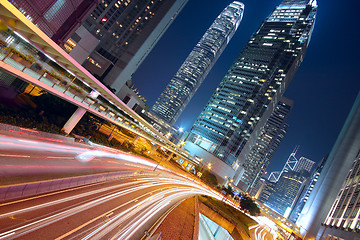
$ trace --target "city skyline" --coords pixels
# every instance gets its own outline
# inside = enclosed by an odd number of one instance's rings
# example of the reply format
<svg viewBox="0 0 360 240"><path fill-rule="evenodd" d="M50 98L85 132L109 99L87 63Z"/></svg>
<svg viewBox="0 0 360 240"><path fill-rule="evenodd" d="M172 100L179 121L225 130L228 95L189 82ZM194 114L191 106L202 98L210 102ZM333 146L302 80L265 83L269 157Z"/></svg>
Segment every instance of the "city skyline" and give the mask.
<svg viewBox="0 0 360 240"><path fill-rule="evenodd" d="M243 164L245 160L257 142L260 133L274 110L276 105L286 90L291 80L303 61L314 27L318 7L317 2L308 0L295 3L284 1L274 9L250 38L237 57L218 86L192 127L183 148L193 156L198 156L214 163L221 161L227 165L223 167L219 165L214 167L213 173L225 179L229 177L234 179L234 184L238 186ZM206 156L200 152L204 150L212 155ZM228 165L231 169L225 170Z"/></svg>
<svg viewBox="0 0 360 240"><path fill-rule="evenodd" d="M333 43L344 39L337 35L332 36L332 38L325 39L332 30L327 26L327 21L331 21L338 31L346 31L339 28L346 24L332 21L331 17L336 8L329 3L319 13L312 39L304 62L289 87L285 96L295 100L294 109L289 118L290 130L274 156L273 161L270 165L269 171L277 170L296 144L300 145L300 155L307 156L318 163L324 155L329 152L356 95L359 83L352 81L355 75L352 71L342 71L347 77L341 76L333 66L338 66L343 70L350 68L356 63L347 60L347 64L338 65L336 59L331 60L328 49ZM243 20L248 24L241 25L232 42L224 53L219 62L210 73L205 84L201 87L188 107L175 125L180 126L188 130L211 95L240 50L235 47L239 42L244 44L261 22L281 1L275 3L242 1L245 5L245 11ZM169 62L168 53L175 51L176 56L186 55L185 50L179 49L171 50L172 44L177 45L179 40L183 43L183 47L193 44L197 40L195 36L178 37L186 31L186 24L190 24L194 27L211 25L199 21L205 17L199 18L198 22L194 22L190 17L192 11L196 11L196 3L190 2L182 12L167 33L134 76L134 84L148 100L148 104L152 105L156 97L155 90L151 90L154 94L148 94L146 90L146 81L153 84L152 80L156 79L165 79L166 74L172 75L175 71L172 63L168 65L168 72L154 73L149 74L150 69L164 61ZM340 89L333 86L339 78L356 85L353 87L345 87ZM207 19L211 22L211 14L217 14L213 8L209 8ZM215 1L208 5L224 7L225 3L217 3ZM320 115L331 117L331 121L325 121ZM340 57L344 52L332 52ZM142 82L141 80L146 74L150 76ZM174 61L183 61L179 56ZM335 104L332 109L327 103ZM257 9L256 6L261 3L262 7ZM157 80L158 84L167 84ZM325 86L330 89L325 92L324 87ZM347 8L341 4L340 9ZM342 44L343 49L349 47ZM350 13L353 9L347 9ZM338 14L344 14L343 10ZM319 95L319 92L327 93ZM346 40L351 40L349 36ZM339 101L332 100L339 99Z"/></svg>
<svg viewBox="0 0 360 240"><path fill-rule="evenodd" d="M243 164L245 159L259 163L274 152L261 150L267 146L267 139L277 141L270 147L275 151L289 125L285 121L293 102L284 92L303 61L313 30L318 6L316 0L283 0L265 16L243 48L241 41L236 42L231 53L237 53L231 65L217 83L215 93L210 92L210 100L201 95L208 104L202 105L200 101L192 105L203 109L189 133L183 134L179 140L174 140L177 131L160 134L153 122L147 122L146 108L138 112L108 88L40 30L15 7L6 1L0 3L1 27L0 41L1 71L0 117L1 147L0 167L3 177L0 186L0 197L5 205L0 234L2 238L42 236L53 239L66 237L127 238L137 239L158 236L173 239L177 231L183 236L202 239L201 235L215 236L210 225L197 228L205 216L213 209L217 214L215 223L222 226L229 213L216 211L224 208L217 203L200 205L209 201L204 196L212 197L243 212L236 211L237 221L226 231L234 238L289 238L314 239L315 235L324 234L317 230L326 227L325 219L332 205L336 215L326 221L337 226L328 233L348 239L343 229L359 232L360 228L360 154L360 92L357 97L342 129L329 154L329 159L323 166L323 172L306 188L304 181L315 165L313 154L299 152L303 157L297 160L298 144L288 159L278 182L257 185L255 199L261 195L266 204L256 206L256 200L242 191L238 183L242 173L251 183L251 164ZM323 143L335 129L339 110L347 110L340 98L322 103L331 90L326 86L346 87L346 79L332 83L330 78L314 96L310 94L321 82L315 61L311 58L308 78L296 79L302 83L311 81L304 89L296 88L300 101L313 101L307 105L300 105L304 111L299 119L304 128L289 124L291 128L299 131L296 140L305 139L305 145L316 149L324 148ZM304 204L301 213L299 207L297 226L286 219L296 199ZM188 212L181 225L172 221L186 198L191 201L183 212ZM253 218L254 224L242 218L246 212L253 216L265 215L272 222L262 226L262 220ZM345 187L339 206L348 207L338 215L335 199L341 186ZM154 94L159 87L151 75L145 75ZM337 72L356 63L337 60ZM151 67L154 75L173 63L169 61L161 68ZM325 134L310 123L318 121L324 126ZM331 117L319 115L325 108L332 113ZM304 199L300 198L301 186L307 190ZM137 0L153 4L164 0ZM282 109L276 107L280 99L284 100ZM108 8L110 0L103 0L102 4ZM171 228L165 226L166 218L170 220ZM358 56L347 54L347 61ZM326 75L333 70L326 64ZM341 71L341 76L345 78L349 71ZM198 12L208 10L206 4ZM185 51L182 45L178 45L179 51ZM349 84L354 88L358 91L356 84ZM280 132L272 134L276 127ZM265 208L270 205L275 211ZM184 226L191 222L186 231ZM227 63L228 57L220 65ZM124 5L131 1L123 0ZM328 44L323 40L321 46ZM311 122L304 121L307 117Z"/></svg>

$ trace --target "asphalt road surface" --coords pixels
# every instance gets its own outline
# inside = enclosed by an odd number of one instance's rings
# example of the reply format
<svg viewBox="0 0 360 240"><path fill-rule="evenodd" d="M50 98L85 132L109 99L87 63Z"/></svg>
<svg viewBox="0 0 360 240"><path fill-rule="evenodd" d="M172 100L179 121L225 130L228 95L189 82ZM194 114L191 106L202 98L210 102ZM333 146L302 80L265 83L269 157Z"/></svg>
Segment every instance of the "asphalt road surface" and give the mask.
<svg viewBox="0 0 360 240"><path fill-rule="evenodd" d="M220 195L188 175L175 170L168 170L152 161L105 147L41 140L34 138L22 138L11 136L0 135L0 173L2 184L11 184L19 182L26 182L35 177L49 175L50 179L56 176L78 175L108 171L133 171L136 175L116 181L97 183L63 190L9 202L0 203L0 240L9 239L140 239L152 233L161 219L170 211L184 200L198 194L212 196L221 200Z"/></svg>

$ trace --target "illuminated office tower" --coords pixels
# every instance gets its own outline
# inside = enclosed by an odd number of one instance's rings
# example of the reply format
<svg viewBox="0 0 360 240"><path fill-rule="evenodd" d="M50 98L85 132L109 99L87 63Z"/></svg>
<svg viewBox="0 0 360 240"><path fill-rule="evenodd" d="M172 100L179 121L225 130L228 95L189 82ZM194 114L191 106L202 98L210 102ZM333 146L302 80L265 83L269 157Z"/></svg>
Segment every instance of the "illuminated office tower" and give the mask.
<svg viewBox="0 0 360 240"><path fill-rule="evenodd" d="M69 54L86 68L90 72L116 93L118 93L127 81L130 80L133 74L137 69L171 24L189 0L106 0L102 0L85 20L80 28L64 43L64 47Z"/></svg>
<svg viewBox="0 0 360 240"><path fill-rule="evenodd" d="M234 1L222 11L191 52L160 96L152 107L151 112L164 121L171 125L175 122L203 81L221 54L236 31L242 19L244 9L244 5L240 2Z"/></svg>
<svg viewBox="0 0 360 240"><path fill-rule="evenodd" d="M321 173L325 163L327 159L327 156L323 158L321 162L311 176L304 186L304 187L299 195L299 197L293 205L291 215L289 216L289 220L295 223L299 217L300 213L301 212L315 185L316 184Z"/></svg>
<svg viewBox="0 0 360 240"><path fill-rule="evenodd" d="M283 138L286 133L288 126L289 125L285 122L290 112L293 105L293 101L289 99L283 97L278 103L274 111L271 115L261 132L250 152L246 157L244 162L241 167L244 169L239 182L237 186L241 189L246 192L250 192L253 196L256 191L252 191L264 173L273 155Z"/></svg>
<svg viewBox="0 0 360 240"><path fill-rule="evenodd" d="M335 239L356 239L356 237L359 237L360 229L360 151L359 151L353 162L352 166L342 187L338 194L328 215L320 232L323 238L327 237L329 235Z"/></svg>
<svg viewBox="0 0 360 240"><path fill-rule="evenodd" d="M211 153L236 171L243 160L247 156L265 124L301 63L304 57L314 26L317 9L317 4L315 0L284 0L261 25L259 29L255 32L240 53L192 127L188 141Z"/></svg>
<svg viewBox="0 0 360 240"><path fill-rule="evenodd" d="M290 209L293 203L297 196L298 192L306 178L300 173L292 171L288 171L290 172L285 172L281 175L279 180L276 184L273 192L267 200L266 205L276 211L280 214L284 216L286 212Z"/></svg>
<svg viewBox="0 0 360 240"><path fill-rule="evenodd" d="M26 0L8 0L12 4L46 34L54 41L60 44L80 25L82 20L89 14L100 1L100 0Z"/></svg>

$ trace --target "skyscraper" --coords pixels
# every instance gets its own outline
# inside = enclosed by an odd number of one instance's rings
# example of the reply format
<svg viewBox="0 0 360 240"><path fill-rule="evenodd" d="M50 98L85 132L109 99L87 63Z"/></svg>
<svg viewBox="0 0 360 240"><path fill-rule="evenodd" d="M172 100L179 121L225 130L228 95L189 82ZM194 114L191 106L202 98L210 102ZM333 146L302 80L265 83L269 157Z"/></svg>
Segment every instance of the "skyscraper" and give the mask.
<svg viewBox="0 0 360 240"><path fill-rule="evenodd" d="M280 214L284 216L287 211L287 209L291 207L294 201L297 196L299 190L302 185L304 180L305 180L304 176L300 173L292 171L288 171L290 172L285 172L281 175L279 180L276 184L273 192L268 199L266 203L269 207L276 211Z"/></svg>
<svg viewBox="0 0 360 240"><path fill-rule="evenodd" d="M321 173L325 163L327 159L327 156L323 158L321 162L313 173L307 184L305 184L303 189L299 197L294 204L291 214L289 217L289 220L295 223L297 220L301 212L311 193L314 188L315 184L316 184Z"/></svg>
<svg viewBox="0 0 360 240"><path fill-rule="evenodd" d="M317 4L315 0L284 0L269 16L252 36L239 55L199 116L192 128L188 140L216 156L236 170L239 165L239 160L247 155L270 115L302 61L313 30L317 9Z"/></svg>
<svg viewBox="0 0 360 240"><path fill-rule="evenodd" d="M265 183L265 185L260 194L258 198L259 201L264 204L265 203L266 203L273 192L276 185L275 183L270 181L266 179L264 179Z"/></svg>
<svg viewBox="0 0 360 240"><path fill-rule="evenodd" d="M171 125L175 122L203 81L223 51L239 26L243 15L244 6L241 2L234 1L222 11L191 52L160 96L152 107L151 112L164 121Z"/></svg>
<svg viewBox="0 0 360 240"><path fill-rule="evenodd" d="M90 13L100 0L49 0L45 1L39 0L9 0L9 2L19 9L22 13L36 25L47 35L54 41L59 44L67 38L80 24L83 19Z"/></svg>
<svg viewBox="0 0 360 240"><path fill-rule="evenodd" d="M188 1L188 0L108 0L102 0L82 24L82 26L71 37L64 45L68 52L91 73L105 84L118 93L125 83L130 80L132 75L137 69Z"/></svg>
<svg viewBox="0 0 360 240"><path fill-rule="evenodd" d="M345 181L348 175L353 173L356 169L350 170L357 165L356 164L359 155L360 143L360 93L359 93L342 129L334 145L324 166L321 174L301 213L297 222L297 225L301 227L302 234L306 235L305 239L318 239L322 234L319 230L321 225L329 214L335 214L329 212L338 196L340 191L344 184L349 186L349 188L344 187L346 192L342 193L347 198L345 202L353 201L351 195L355 187L358 183L358 179L350 177L348 182ZM329 223L333 226L341 226L348 227L345 224L353 217L337 217L339 212L334 215L330 215L332 220L336 221ZM347 207L339 202L339 207ZM350 227L356 226L356 223L351 223ZM342 219L346 220L343 224ZM356 216L352 219L357 219ZM349 207L345 212L349 210Z"/></svg>
<svg viewBox="0 0 360 240"><path fill-rule="evenodd" d="M293 101L289 99L283 97L278 103L276 107L268 120L265 125L250 152L246 157L244 162L241 166L244 170L240 177L240 181L237 186L246 192L250 192L250 191L257 183L261 177L264 173L273 155L287 131L288 124L285 122L288 116L293 105ZM249 194L253 195L255 192Z"/></svg>
<svg viewBox="0 0 360 240"><path fill-rule="evenodd" d="M312 173L311 172L313 169L315 162L311 160L304 157L300 157L299 161L298 162L295 167L294 171L299 172L303 171L307 171L308 173Z"/></svg>
<svg viewBox="0 0 360 240"><path fill-rule="evenodd" d="M354 237L359 237L360 227L360 150L353 162L352 166L348 173L344 183L336 198L328 215L324 222L324 226L322 230L322 236L326 237L329 235L333 236L335 240L335 237L345 239L357 239Z"/></svg>
<svg viewBox="0 0 360 240"><path fill-rule="evenodd" d="M298 148L294 148L296 149L291 153L282 170L273 192L270 196L267 202L267 205L286 217L290 214L294 202L298 199L302 189L306 180L310 177L313 166L316 163L302 156L299 160L296 159L295 154ZM293 159L297 160L296 161L293 166L289 165L289 160Z"/></svg>

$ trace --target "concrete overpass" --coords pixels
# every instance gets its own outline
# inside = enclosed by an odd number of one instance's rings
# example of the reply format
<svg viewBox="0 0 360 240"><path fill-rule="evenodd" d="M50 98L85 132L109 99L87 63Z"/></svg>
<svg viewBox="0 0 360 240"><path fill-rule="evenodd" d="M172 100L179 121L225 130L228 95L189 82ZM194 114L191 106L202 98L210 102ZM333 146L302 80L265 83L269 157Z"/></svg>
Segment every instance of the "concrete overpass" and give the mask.
<svg viewBox="0 0 360 240"><path fill-rule="evenodd" d="M197 161L157 131L154 127L142 118L125 104L114 94L54 42L9 2L4 0L0 2L0 17L2 25L6 24L10 32L3 31L0 36L4 46L0 52L0 70L23 80L69 102L74 105L78 106L78 110L72 116L64 127L65 133L70 133L73 128L85 113L89 112L115 125L128 130L140 136L193 163ZM41 66L42 71L37 71L32 68L33 64L27 65L25 61L16 60L13 56L15 53L9 50L12 48L24 55L40 53L34 57L33 62ZM65 70L63 74L57 73L52 64L56 64ZM65 84L57 83L56 75L60 75ZM46 55L46 61L41 57L38 55ZM73 93L76 88L77 92Z"/></svg>

